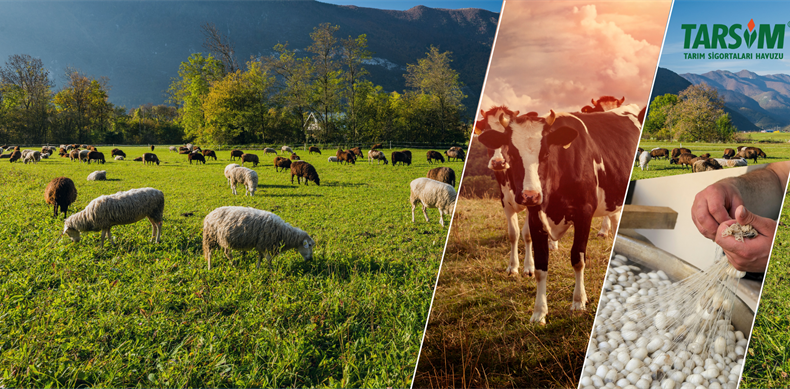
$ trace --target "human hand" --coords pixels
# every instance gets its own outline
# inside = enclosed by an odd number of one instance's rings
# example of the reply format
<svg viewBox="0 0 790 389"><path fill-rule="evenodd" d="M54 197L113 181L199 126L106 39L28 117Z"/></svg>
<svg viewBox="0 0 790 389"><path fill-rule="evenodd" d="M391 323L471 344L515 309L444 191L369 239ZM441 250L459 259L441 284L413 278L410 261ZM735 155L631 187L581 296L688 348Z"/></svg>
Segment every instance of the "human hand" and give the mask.
<svg viewBox="0 0 790 389"><path fill-rule="evenodd" d="M692 205L691 214L693 222L698 229L700 233L709 239L716 241L717 237L717 231L724 222L735 219L735 209L744 204L740 191L730 180L725 179L717 182L709 186L697 194Z"/></svg>
<svg viewBox="0 0 790 389"><path fill-rule="evenodd" d="M770 218L766 218L753 214L742 205L737 207L734 220L729 220L722 223L717 230L715 242L722 248L732 266L740 271L753 272L765 272L773 241L774 236L778 223ZM758 232L758 236L754 238L748 238L741 242L737 241L733 236L722 237L722 233L731 225L737 222L741 225L750 225Z"/></svg>

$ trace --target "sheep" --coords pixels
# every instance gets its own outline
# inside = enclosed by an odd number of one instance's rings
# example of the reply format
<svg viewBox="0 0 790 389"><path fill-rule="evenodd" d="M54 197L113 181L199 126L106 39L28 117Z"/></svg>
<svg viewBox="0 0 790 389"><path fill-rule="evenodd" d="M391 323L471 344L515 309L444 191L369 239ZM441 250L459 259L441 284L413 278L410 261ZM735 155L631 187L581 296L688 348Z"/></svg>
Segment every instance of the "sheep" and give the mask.
<svg viewBox="0 0 790 389"><path fill-rule="evenodd" d="M285 153L286 152L293 154L293 150L288 146L282 146L281 149L281 151Z"/></svg>
<svg viewBox="0 0 790 389"><path fill-rule="evenodd" d="M644 149L640 147L641 148L638 148L636 152L635 157L634 167L638 166L639 164L640 155L644 152Z"/></svg>
<svg viewBox="0 0 790 389"><path fill-rule="evenodd" d="M456 179L454 170L450 168L446 167L440 167L429 170L426 176L428 178L448 184L454 187Z"/></svg>
<svg viewBox="0 0 790 389"><path fill-rule="evenodd" d="M134 158L133 161L137 161L138 162L143 161L143 157L136 157L138 158Z"/></svg>
<svg viewBox="0 0 790 389"><path fill-rule="evenodd" d="M47 153L42 153L41 156L42 159L48 159L51 154Z"/></svg>
<svg viewBox="0 0 790 389"><path fill-rule="evenodd" d="M275 171L285 171L286 169L290 169L292 161L288 159L280 156L276 156L274 160Z"/></svg>
<svg viewBox="0 0 790 389"><path fill-rule="evenodd" d="M348 163L355 164L356 158L354 153L349 150L350 151L344 151L339 153L338 159L341 163L344 162Z"/></svg>
<svg viewBox="0 0 790 389"><path fill-rule="evenodd" d="M80 242L80 232L91 231L101 231L101 239L100 248L104 245L105 235L113 242L113 238L110 230L113 226L131 224L147 217L153 228L151 239L157 243L161 243L161 233L164 205L164 194L159 190L152 188L140 188L114 194L101 196L93 200L81 211L65 219L63 233L69 236L73 242Z"/></svg>
<svg viewBox="0 0 790 389"><path fill-rule="evenodd" d="M301 184L301 178L305 178L305 185L308 185L308 180L314 182L315 184L320 186L320 179L314 167L310 164L304 161L296 161L291 164L291 180L293 185L293 179L295 175L297 178L297 184Z"/></svg>
<svg viewBox="0 0 790 389"><path fill-rule="evenodd" d="M111 150L111 155L112 157L119 156L126 157L126 153L121 150L117 148L115 148Z"/></svg>
<svg viewBox="0 0 790 389"><path fill-rule="evenodd" d="M411 160L410 156L402 152L401 152L396 151L391 153L392 167L396 166L399 161L402 165L404 164L409 165L411 164Z"/></svg>
<svg viewBox="0 0 790 389"><path fill-rule="evenodd" d="M277 151L275 149L271 148L264 148L263 152L265 153L263 154L277 154Z"/></svg>
<svg viewBox="0 0 790 389"><path fill-rule="evenodd" d="M422 204L423 211L426 221L429 221L426 208L438 208L440 216L440 223L444 228L443 214L452 214L456 198L456 192L453 186L442 182L423 177L413 180L410 184L410 201L412 208L412 221L414 224L414 210L418 202Z"/></svg>
<svg viewBox="0 0 790 389"><path fill-rule="evenodd" d="M373 159L377 160L377 164L384 160L384 164L387 165L388 161L385 156L383 152L376 150L370 150L368 153L368 158L369 164Z"/></svg>
<svg viewBox="0 0 790 389"><path fill-rule="evenodd" d="M178 148L175 146L169 146L169 151L172 152L178 152Z"/></svg>
<svg viewBox="0 0 790 389"><path fill-rule="evenodd" d="M89 165L91 161L96 161L97 163L99 162L103 164L105 163L105 158L102 152L92 151L88 154L87 161Z"/></svg>
<svg viewBox="0 0 790 389"><path fill-rule="evenodd" d="M156 163L157 167L160 163L160 162L158 158L155 154L151 153L144 153L142 157L142 159L144 162L144 164L148 164L150 162L153 166L153 163Z"/></svg>
<svg viewBox="0 0 790 389"><path fill-rule="evenodd" d="M115 155L114 160L120 161L124 160L124 157L119 155L120 156L116 156Z"/></svg>
<svg viewBox="0 0 790 389"><path fill-rule="evenodd" d="M225 177L227 178L229 187L231 186L231 178L230 171L235 168L238 167L240 167L240 165L236 164L230 164L225 167L224 172Z"/></svg>
<svg viewBox="0 0 790 389"><path fill-rule="evenodd" d="M59 154L61 157L65 157L69 154L68 153L65 148L60 148L59 150Z"/></svg>
<svg viewBox="0 0 790 389"><path fill-rule="evenodd" d="M312 146L310 146L308 150L309 152L309 154L318 153L320 155L321 155L321 151L318 147Z"/></svg>
<svg viewBox="0 0 790 389"><path fill-rule="evenodd" d="M106 173L105 169L100 171L95 171L91 173L87 176L87 181L105 181L106 179Z"/></svg>
<svg viewBox="0 0 790 389"><path fill-rule="evenodd" d="M16 150L12 152L9 157L9 162L12 163L13 163L20 159L22 156L21 152L17 150Z"/></svg>
<svg viewBox="0 0 790 389"><path fill-rule="evenodd" d="M186 148L182 148L184 149L180 149L178 153L181 155L187 155L191 153L192 153L192 151Z"/></svg>
<svg viewBox="0 0 790 389"><path fill-rule="evenodd" d="M203 225L203 251L207 264L207 269L211 269L211 250L217 247L222 247L228 260L232 261L232 250L239 250L244 252L254 249L258 252L258 260L255 267L260 268L261 259L265 255L271 270L271 259L283 251L295 249L307 260L311 260L315 242L306 232L287 223L274 213L247 207L226 206L215 209L205 217Z"/></svg>
<svg viewBox="0 0 790 389"><path fill-rule="evenodd" d="M41 153L38 151L28 150L24 150L22 153L23 162L24 164L31 163L37 163L41 158Z"/></svg>
<svg viewBox="0 0 790 389"><path fill-rule="evenodd" d="M87 162L88 160L89 152L90 154L91 150L85 149L84 150L80 150L78 156L80 162Z"/></svg>
<svg viewBox="0 0 790 389"><path fill-rule="evenodd" d="M258 156L254 154L250 154L246 153L241 156L241 161L242 161L241 165L243 166L245 162L251 162L253 165L253 167L257 167L257 165L259 162Z"/></svg>
<svg viewBox="0 0 790 389"><path fill-rule="evenodd" d="M714 159L708 158L706 159L701 159L694 162L692 166L692 172L696 172L711 171L715 170L722 169L722 166Z"/></svg>
<svg viewBox="0 0 790 389"><path fill-rule="evenodd" d="M328 162L337 162L339 161L337 156L332 156L328 157Z"/></svg>
<svg viewBox="0 0 790 389"><path fill-rule="evenodd" d="M69 155L71 161L79 160L79 150L75 149L72 149Z"/></svg>
<svg viewBox="0 0 790 389"><path fill-rule="evenodd" d="M642 152L639 156L639 162L640 168L642 171L646 170L650 170L649 169L648 163L651 161L652 157L651 153L646 152Z"/></svg>
<svg viewBox="0 0 790 389"><path fill-rule="evenodd" d="M198 162L202 162L205 166L206 161L204 156L200 153L193 152L188 155L188 160L191 165L192 161L196 161L196 165L197 163Z"/></svg>
<svg viewBox="0 0 790 389"><path fill-rule="evenodd" d="M48 183L44 192L44 196L46 203L54 206L53 211L53 217L57 218L59 206L65 220L69 205L77 199L77 191L73 181L66 177L56 177Z"/></svg>
<svg viewBox="0 0 790 389"><path fill-rule="evenodd" d="M445 154L448 158L448 163L452 159L464 161L465 157L465 154L463 150L459 147L452 147L452 148L446 151Z"/></svg>
<svg viewBox="0 0 790 389"><path fill-rule="evenodd" d="M234 158L241 158L241 156L245 153L242 151L237 149L233 149L230 154L231 156L230 160L234 160Z"/></svg>
<svg viewBox="0 0 790 389"><path fill-rule="evenodd" d="M357 157L362 158L363 156L362 152L360 148L361 147L355 147L348 150L349 151L353 153L355 157L355 160Z"/></svg>
<svg viewBox="0 0 790 389"><path fill-rule="evenodd" d="M237 167L229 170L231 188L234 195L237 195L236 184L241 183L243 184L246 190L245 195L253 196L257 188L258 176L254 170L243 167Z"/></svg>
<svg viewBox="0 0 790 389"><path fill-rule="evenodd" d="M378 143L373 145L372 144L371 149L373 150L380 149L378 148L383 148L383 145L380 143Z"/></svg>
<svg viewBox="0 0 790 389"><path fill-rule="evenodd" d="M719 158L715 158L716 161L722 166L733 167L748 166L748 163L746 159L740 158L729 159Z"/></svg>
<svg viewBox="0 0 790 389"><path fill-rule="evenodd" d="M724 151L724 153L722 159L730 159L734 157L736 153L734 149L728 148L727 147Z"/></svg>
<svg viewBox="0 0 790 389"><path fill-rule="evenodd" d="M430 150L426 153L427 161L427 162L432 163L434 159L435 160L441 161L441 163L445 163L444 157L438 152L431 150Z"/></svg>
<svg viewBox="0 0 790 389"><path fill-rule="evenodd" d="M151 146L150 144L150 149L153 153L155 146L153 144Z"/></svg>
<svg viewBox="0 0 790 389"><path fill-rule="evenodd" d="M213 158L216 162L217 158L217 157L214 151L213 150L205 149L207 150L202 150L202 155L206 158Z"/></svg>

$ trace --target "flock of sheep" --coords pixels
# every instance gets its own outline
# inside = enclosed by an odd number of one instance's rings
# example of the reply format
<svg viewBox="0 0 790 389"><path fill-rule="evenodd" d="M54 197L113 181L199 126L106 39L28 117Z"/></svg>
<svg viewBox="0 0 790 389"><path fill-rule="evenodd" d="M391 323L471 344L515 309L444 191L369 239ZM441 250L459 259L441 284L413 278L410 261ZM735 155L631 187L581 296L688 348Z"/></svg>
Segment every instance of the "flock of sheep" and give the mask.
<svg viewBox="0 0 790 389"><path fill-rule="evenodd" d="M140 188L97 197L81 211L66 217L68 207L78 198L75 183L67 177L57 177L50 181L45 190L45 201L54 207L53 216L57 217L59 211L65 216L63 233L77 243L82 232L101 232L101 247L107 238L113 241L111 231L112 226L131 224L147 218L152 226L152 242L161 242L164 201L164 192L153 188ZM222 248L227 258L232 261L232 250L248 251L255 248L259 253L258 264L265 255L271 267L271 258L282 251L295 249L306 259L311 259L315 242L306 232L287 223L273 213L248 207L226 206L214 210L205 217L203 227L203 253L210 270L211 249ZM410 185L410 200L413 223L416 205L421 203L426 221L428 221L427 208L438 208L440 223L444 227L443 215L452 213L456 198L455 173L450 167L439 167L428 171L427 176L413 180ZM254 168L258 163L258 156L233 149L231 159L239 158L241 165L234 163L225 166L224 173L234 196L239 183L245 187L245 195L254 196L258 185L257 171L242 165L248 161ZM276 171L290 169L292 184L294 176L301 185L301 179L320 185L320 179L315 168L297 156L290 147L284 145L280 151L292 153L290 159L277 156L274 161ZM60 156L87 163L105 163L104 156L93 146L61 145ZM58 149L45 145L40 151L14 149L8 154L1 153L8 147L0 148L0 158L9 158L12 162L21 159L26 163L35 163L53 154ZM186 155L189 161L205 162L206 157L217 159L213 150L203 150L190 144L179 148L173 146L169 149ZM354 163L363 154L358 147L347 150L339 149L330 162ZM391 153L392 164L411 164L411 151L405 150ZM368 161L389 162L376 144L368 153ZM450 158L464 160L464 151L459 147L454 147L444 153ZM427 162L445 161L441 154L432 150L427 152ZM159 164L158 158L152 153L146 153L136 160ZM87 180L106 180L106 170L92 172ZM117 148L110 151L115 160L123 160L127 155ZM308 152L322 154L318 147L310 147ZM266 148L263 154L277 154L274 149Z"/></svg>
<svg viewBox="0 0 790 389"><path fill-rule="evenodd" d="M635 159L635 166L639 166L641 170L649 170L649 162L653 159L657 159L664 158L669 160L670 164L676 164L684 167L687 166L691 167L692 172L698 172L716 170L721 169L725 166L731 167L740 166L747 166L747 159L751 159L757 164L757 157L767 158L767 156L760 148L748 146L739 146L735 149L729 148L725 149L722 158L711 158L710 152L698 156L692 153L690 149L686 148L675 148L671 150L658 147L648 151L638 147Z"/></svg>

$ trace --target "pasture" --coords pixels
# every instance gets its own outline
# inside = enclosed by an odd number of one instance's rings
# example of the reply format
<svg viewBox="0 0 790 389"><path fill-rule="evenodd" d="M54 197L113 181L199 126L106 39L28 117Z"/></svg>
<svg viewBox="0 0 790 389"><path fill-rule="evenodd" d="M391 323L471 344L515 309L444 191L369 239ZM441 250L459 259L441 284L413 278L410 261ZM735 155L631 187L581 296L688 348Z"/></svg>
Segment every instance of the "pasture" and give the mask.
<svg viewBox="0 0 790 389"><path fill-rule="evenodd" d="M790 160L790 134L784 133L758 133L749 135L750 141L735 143L706 143L647 141L642 139L638 146L648 151L658 147L670 150L674 148L683 147L690 149L697 156L710 152L712 158L721 158L725 148L734 148L738 146L752 146L761 148L769 158L759 158L756 164L760 164ZM642 171L639 166L633 168L631 180L669 176L693 172L690 168L669 163L669 159L652 159L649 164L649 170ZM754 165L753 160L748 160L748 165ZM773 143L759 143L768 141Z"/></svg>
<svg viewBox="0 0 790 389"><path fill-rule="evenodd" d="M0 387L409 387L447 234L439 224L437 209L429 209L430 224L418 213L414 225L410 221L409 182L433 167L425 161L425 150L414 150L412 166L376 165L361 159L354 166L326 162L334 149L315 156L296 149L302 159L316 166L321 186L291 184L290 173L276 173L272 164L274 156L251 150L260 157L258 190L254 197L232 194L222 170L229 162L229 151L217 152L219 160L191 166L185 157L158 145L155 151L162 162L160 166L131 161L149 150L145 147L120 147L128 154L125 161L110 160L110 146L97 147L108 159L105 165L77 163L55 156L30 165L0 161ZM165 209L161 244L148 243L151 227L147 220L111 229L117 243L99 248L99 233L84 233L80 243L55 239L63 229L62 216L55 220L42 194L47 183L56 176L69 176L77 186L78 198L69 210L69 217L100 195L141 187L153 187L165 192ZM216 208L228 205L246 206L274 212L289 223L310 233L317 245L311 262L292 250L274 258L272 267L255 268L256 253L234 253L235 268L218 249L212 256L212 269L207 271L201 248L203 217ZM108 181L86 182L86 175L95 170L106 170ZM460 179L463 161L441 164L453 168Z"/></svg>
<svg viewBox="0 0 790 389"><path fill-rule="evenodd" d="M591 230L582 232L590 234L585 273L585 283L588 299L586 312L570 311L575 280L569 254L575 232L574 227L559 241L559 250L550 252L547 292L549 310L546 327L530 323L536 292L535 278L506 276L510 249L504 212L497 193L496 197L459 198L415 380L415 387L433 388L454 387L464 388L477 387L577 387L611 248L612 237L604 239L596 237L602 218L594 218ZM524 242L519 241L519 255L523 270ZM522 227L525 218L523 212L519 218Z"/></svg>
<svg viewBox="0 0 790 389"><path fill-rule="evenodd" d="M790 297L790 287L787 282L790 277L790 211L790 198L786 195L781 218L766 274L760 301L744 366L740 388L785 388L790 386L790 332L790 306L787 302Z"/></svg>

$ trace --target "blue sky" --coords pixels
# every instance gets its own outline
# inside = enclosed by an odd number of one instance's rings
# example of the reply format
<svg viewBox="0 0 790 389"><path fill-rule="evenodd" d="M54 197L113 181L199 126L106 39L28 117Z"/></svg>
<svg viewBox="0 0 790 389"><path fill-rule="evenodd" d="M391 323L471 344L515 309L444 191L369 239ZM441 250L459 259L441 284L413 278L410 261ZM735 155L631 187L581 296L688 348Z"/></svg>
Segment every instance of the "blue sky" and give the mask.
<svg viewBox="0 0 790 389"><path fill-rule="evenodd" d="M479 8L499 13L501 9L502 1L482 0L428 0L424 1L414 0L318 0L322 2L341 5L354 5L362 7L396 10L406 10L418 5L422 5L433 8L445 8L449 9L472 8Z"/></svg>
<svg viewBox="0 0 790 389"><path fill-rule="evenodd" d="M709 28L714 24L723 24L729 26L733 24L740 24L745 28L752 18L756 24L786 24L790 22L790 2L778 1L675 1L671 15L659 66L666 68L680 74L685 73L700 74L716 70L728 70L734 72L746 69L762 75L769 74L790 74L790 36L790 27L785 27L784 50L756 50L756 43L749 50L745 43L737 50L710 49L684 50L684 30L680 28L682 24L707 24ZM764 52L784 53L784 59L780 60L719 60L707 59L707 53L713 52L718 53L750 53ZM706 60L684 60L684 53L705 53ZM692 43L697 33L695 29L691 37ZM732 38L727 37L727 43L732 43ZM741 36L744 30L739 30Z"/></svg>

